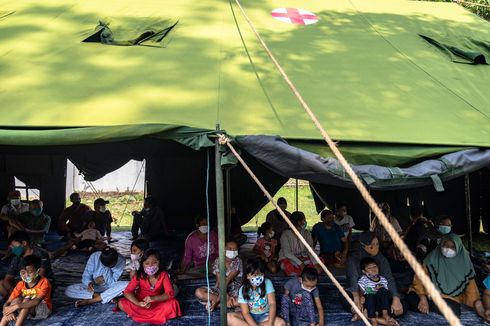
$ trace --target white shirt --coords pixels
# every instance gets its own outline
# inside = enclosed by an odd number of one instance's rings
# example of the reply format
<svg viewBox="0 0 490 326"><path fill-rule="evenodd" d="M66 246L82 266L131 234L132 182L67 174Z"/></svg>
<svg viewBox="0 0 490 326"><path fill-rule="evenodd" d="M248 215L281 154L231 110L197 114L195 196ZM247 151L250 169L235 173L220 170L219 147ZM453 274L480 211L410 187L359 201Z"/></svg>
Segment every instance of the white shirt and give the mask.
<svg viewBox="0 0 490 326"><path fill-rule="evenodd" d="M29 212L29 205L30 204L21 202L18 207L16 207L9 203L4 205L1 209L0 215L5 215L11 217L17 216L25 212Z"/></svg>
<svg viewBox="0 0 490 326"><path fill-rule="evenodd" d="M343 218L339 220L336 215L334 221L335 223L340 226L340 227L344 233L345 237L347 237L349 233L350 229L352 229L355 225L353 218L349 215L346 214Z"/></svg>

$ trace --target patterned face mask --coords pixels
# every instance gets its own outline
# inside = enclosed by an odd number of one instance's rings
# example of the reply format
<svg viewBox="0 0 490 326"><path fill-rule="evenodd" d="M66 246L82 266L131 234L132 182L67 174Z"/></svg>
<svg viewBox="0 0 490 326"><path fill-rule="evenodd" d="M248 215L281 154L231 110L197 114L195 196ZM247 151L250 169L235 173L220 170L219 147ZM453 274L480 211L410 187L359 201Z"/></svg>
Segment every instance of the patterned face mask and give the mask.
<svg viewBox="0 0 490 326"><path fill-rule="evenodd" d="M254 276L250 278L249 279L249 280L252 286L258 287L259 286L264 282L264 275L256 275L258 276Z"/></svg>
<svg viewBox="0 0 490 326"><path fill-rule="evenodd" d="M156 274L159 270L159 266L155 265L151 266L148 266L144 267L144 270L147 275L152 276Z"/></svg>

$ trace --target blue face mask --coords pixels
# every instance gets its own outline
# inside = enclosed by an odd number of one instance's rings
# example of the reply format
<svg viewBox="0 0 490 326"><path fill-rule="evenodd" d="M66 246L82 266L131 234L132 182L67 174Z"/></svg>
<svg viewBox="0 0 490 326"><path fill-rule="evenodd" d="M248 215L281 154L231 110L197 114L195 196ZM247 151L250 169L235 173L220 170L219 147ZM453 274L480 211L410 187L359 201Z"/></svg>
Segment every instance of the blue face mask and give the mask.
<svg viewBox="0 0 490 326"><path fill-rule="evenodd" d="M30 209L31 214L37 217L41 215L42 213L42 208L32 208L34 209Z"/></svg>
<svg viewBox="0 0 490 326"><path fill-rule="evenodd" d="M438 228L439 232L443 234L447 234L451 232L451 226L441 225Z"/></svg>
<svg viewBox="0 0 490 326"><path fill-rule="evenodd" d="M12 247L11 250L12 254L13 254L18 257L19 257L23 254L24 250L25 249L21 246L15 246L17 247Z"/></svg>

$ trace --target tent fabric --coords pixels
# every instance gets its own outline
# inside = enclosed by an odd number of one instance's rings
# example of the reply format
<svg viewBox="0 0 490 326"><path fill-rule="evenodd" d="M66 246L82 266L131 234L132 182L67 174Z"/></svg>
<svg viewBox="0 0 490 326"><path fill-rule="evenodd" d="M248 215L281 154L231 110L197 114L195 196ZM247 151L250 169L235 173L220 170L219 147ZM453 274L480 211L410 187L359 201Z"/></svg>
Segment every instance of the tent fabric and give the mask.
<svg viewBox="0 0 490 326"><path fill-rule="evenodd" d="M396 189L420 187L433 183L437 191L444 191L442 181L447 181L480 169L490 165L490 150L471 149L444 155L437 159L427 160L406 168L380 166L376 165L352 165L353 170L368 184L370 189ZM264 136L245 136L237 138L237 143L263 164L282 176L307 180L319 183L353 188L350 178L337 160L333 158L325 158L313 153L305 151L289 145L286 141L278 137Z"/></svg>
<svg viewBox="0 0 490 326"><path fill-rule="evenodd" d="M184 126L201 130L214 130L217 122L231 135L278 135L287 140L312 141L312 148L321 138L262 49L234 4L223 1L170 1L142 0L137 2L109 0L102 2L94 0L45 2L4 0L0 8L2 12L14 12L0 20L0 65L3 77L0 86L1 118L0 143L19 145L30 143L58 144L70 141L85 143L104 140L93 136L101 128L104 133L111 127L124 126L116 135L105 135L110 138L129 139L142 131L167 126ZM488 65L457 65L446 59L444 54L421 38L420 34L451 41L455 46L464 48L461 39L488 40L490 31L488 23L455 4L396 0L345 0L307 3L297 0L268 0L246 3L245 8L264 39L333 139L350 142L417 145L438 146L490 147L490 100L486 94L490 84ZM144 30L150 20L179 20L166 47L116 46L82 42L106 16L124 26L131 26L136 30ZM316 24L304 26L283 23L271 17L271 11L279 7L308 9L320 18Z"/></svg>

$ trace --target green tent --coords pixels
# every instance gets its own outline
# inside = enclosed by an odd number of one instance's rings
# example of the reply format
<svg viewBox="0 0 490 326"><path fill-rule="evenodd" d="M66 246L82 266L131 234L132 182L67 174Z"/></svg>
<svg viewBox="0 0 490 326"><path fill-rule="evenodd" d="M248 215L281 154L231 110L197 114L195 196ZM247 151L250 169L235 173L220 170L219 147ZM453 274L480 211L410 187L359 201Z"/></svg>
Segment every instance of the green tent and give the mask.
<svg viewBox="0 0 490 326"><path fill-rule="evenodd" d="M4 0L0 6L0 69L2 76L0 87L0 144L8 147L29 146L65 146L129 141L144 138L172 139L195 148L211 145L206 136L218 127L241 142L240 137L258 135L279 136L293 146L326 157L331 156L325 144L270 60L233 2L204 0L159 1L155 0L127 1L22 1ZM490 24L455 4L412 1L374 0L344 0L313 2L293 0L246 1L243 6L260 33L324 126L353 163L404 167L445 154L469 149L490 147L490 69L486 62L490 60ZM279 8L290 8L298 21L298 8L307 10L319 20L308 25L289 24L274 18L271 13Z"/></svg>

